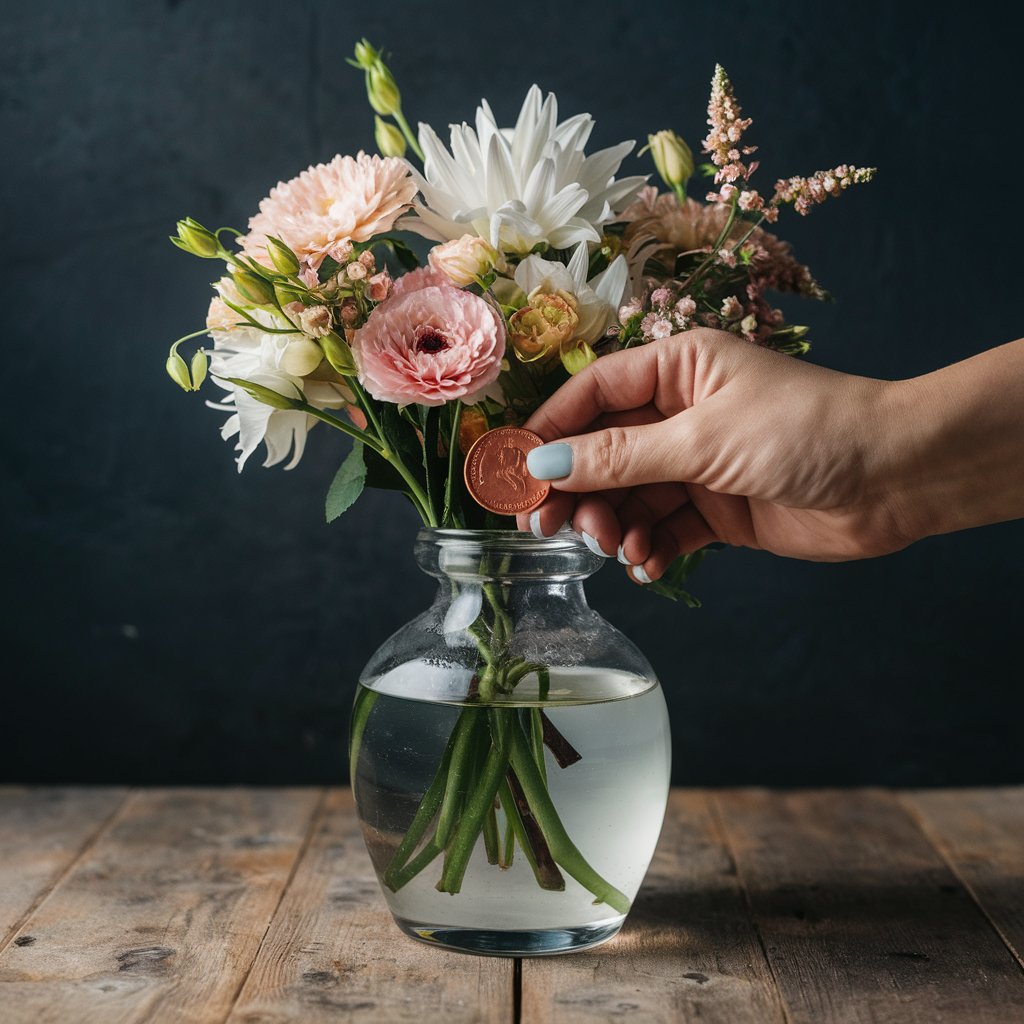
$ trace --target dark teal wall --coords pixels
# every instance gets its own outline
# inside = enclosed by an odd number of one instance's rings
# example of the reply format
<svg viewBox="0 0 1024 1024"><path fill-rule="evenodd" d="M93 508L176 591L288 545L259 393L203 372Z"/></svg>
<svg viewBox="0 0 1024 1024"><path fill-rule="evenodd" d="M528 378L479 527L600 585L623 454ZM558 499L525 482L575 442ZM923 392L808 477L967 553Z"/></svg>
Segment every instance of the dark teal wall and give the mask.
<svg viewBox="0 0 1024 1024"><path fill-rule="evenodd" d="M355 678L371 649L428 600L432 584L412 568L413 516L386 495L370 494L337 525L323 525L322 496L344 446L317 429L302 464L290 474L253 465L240 477L217 431L222 417L172 386L161 369L168 342L201 324L212 266L183 257L164 240L179 215L240 226L271 185L314 161L373 144L360 76L342 62L359 34L389 46L410 114L438 126L470 117L481 94L508 120L532 80L556 91L565 111L598 115L598 145L672 126L697 145L714 61L729 68L761 149L761 182L843 161L878 164L878 182L781 229L840 301L835 306L790 305L813 328L818 362L893 379L916 374L1021 335L1017 183L1022 160L1018 39L977 7L891 4L662 3L609 5L370 4L111 0L8 6L0 39L3 374L4 659L0 780L340 781L344 730ZM636 591L608 565L590 587L595 604L646 650L666 684L674 718L678 783L938 783L1020 781L1022 694L1020 607L1024 524L931 540L883 561L812 566L738 550L717 555L693 584L706 606L692 613Z"/></svg>

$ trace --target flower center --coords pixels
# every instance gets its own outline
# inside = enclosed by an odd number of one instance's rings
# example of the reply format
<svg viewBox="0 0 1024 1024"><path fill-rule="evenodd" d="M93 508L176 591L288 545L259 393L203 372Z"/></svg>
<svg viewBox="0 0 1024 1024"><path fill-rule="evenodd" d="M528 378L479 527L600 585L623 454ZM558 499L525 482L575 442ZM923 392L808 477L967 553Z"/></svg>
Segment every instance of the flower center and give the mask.
<svg viewBox="0 0 1024 1024"><path fill-rule="evenodd" d="M433 327L424 326L417 329L415 345L416 351L431 354L438 353L450 347L450 343L446 337Z"/></svg>

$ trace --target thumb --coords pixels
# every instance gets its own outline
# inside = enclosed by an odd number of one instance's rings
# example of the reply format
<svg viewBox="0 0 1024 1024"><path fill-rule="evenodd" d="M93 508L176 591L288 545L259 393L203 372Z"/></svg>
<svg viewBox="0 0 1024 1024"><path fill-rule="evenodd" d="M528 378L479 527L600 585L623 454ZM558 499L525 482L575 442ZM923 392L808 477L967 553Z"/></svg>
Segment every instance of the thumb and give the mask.
<svg viewBox="0 0 1024 1024"><path fill-rule="evenodd" d="M695 482L691 419L694 410L688 410L671 418L652 424L632 426L615 426L545 444L527 453L527 469L538 480L550 480L555 489L572 492L591 492L658 482Z"/></svg>

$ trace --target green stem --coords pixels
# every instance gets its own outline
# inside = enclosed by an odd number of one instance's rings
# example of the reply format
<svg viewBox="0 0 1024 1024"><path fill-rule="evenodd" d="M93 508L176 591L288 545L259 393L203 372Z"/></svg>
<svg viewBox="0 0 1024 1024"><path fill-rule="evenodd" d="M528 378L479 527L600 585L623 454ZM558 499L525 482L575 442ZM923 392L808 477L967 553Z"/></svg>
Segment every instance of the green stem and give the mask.
<svg viewBox="0 0 1024 1024"><path fill-rule="evenodd" d="M514 775L507 771L499 791L506 817L540 887L549 891L564 891L565 887L564 879L553 860L534 818L529 828L521 813L517 798L512 786ZM518 789L521 795L521 785Z"/></svg>
<svg viewBox="0 0 1024 1024"><path fill-rule="evenodd" d="M352 720L350 732L350 754L349 758L350 780L350 785L354 788L359 749L363 733L370 713L379 695L378 693L364 688L360 688L355 700L352 715Z"/></svg>
<svg viewBox="0 0 1024 1024"><path fill-rule="evenodd" d="M508 756L503 747L502 725L492 715L492 743L480 773L479 780L467 799L457 830L449 843L442 876L436 887L440 891L454 894L459 892L471 855L481 831L488 808L492 805L508 763Z"/></svg>
<svg viewBox="0 0 1024 1024"><path fill-rule="evenodd" d="M443 848L436 843L432 836L420 852L403 868L395 872L390 882L385 875L385 882L392 891L398 891L426 867L442 852Z"/></svg>
<svg viewBox="0 0 1024 1024"><path fill-rule="evenodd" d="M415 815L400 844L384 872L384 883L393 890L397 891L405 882L398 883L397 879L403 877L402 872L403 865L415 849L440 806L444 793L458 725L462 720L461 716L449 738L433 779L423 797ZM410 874L404 879L407 881L414 876Z"/></svg>
<svg viewBox="0 0 1024 1024"><path fill-rule="evenodd" d="M488 863L492 865L497 865L501 863L499 847L499 836L495 808L492 802L484 821L483 834Z"/></svg>
<svg viewBox="0 0 1024 1024"><path fill-rule="evenodd" d="M479 718L477 709L463 709L452 733L452 749L446 784L440 810L436 832L436 841L441 846L445 846L462 808L463 800L476 766L472 762L472 754L477 747L477 726Z"/></svg>
<svg viewBox="0 0 1024 1024"><path fill-rule="evenodd" d="M687 293L699 279L702 274L714 261L722 245L727 238L735 220L737 209L737 201L735 196L730 206L730 210L727 220L707 257L680 287L680 293Z"/></svg>
<svg viewBox="0 0 1024 1024"><path fill-rule="evenodd" d="M442 513L442 525L459 526L452 514L452 508L456 453L459 449L459 430L463 406L461 400L457 400L453 403L452 410L448 449L448 472L444 492L444 503Z"/></svg>
<svg viewBox="0 0 1024 1024"><path fill-rule="evenodd" d="M515 833L511 822L511 818L507 817L506 822L502 862L502 866L507 869L512 866L514 860L515 842Z"/></svg>
<svg viewBox="0 0 1024 1024"><path fill-rule="evenodd" d="M425 156L417 140L413 134L400 108L393 115L395 120L410 146L419 158L421 162L425 162Z"/></svg>
<svg viewBox="0 0 1024 1024"><path fill-rule="evenodd" d="M543 727L540 708L530 708L528 711L530 723L530 736L531 746L540 774L545 786L547 786L547 772L544 752Z"/></svg>
<svg viewBox="0 0 1024 1024"><path fill-rule="evenodd" d="M517 722L508 731L509 757L531 809L543 833L555 860L562 868L595 896L595 903L604 903L620 913L627 914L630 908L630 902L627 897L596 872L588 863L567 834L538 769L526 737Z"/></svg>

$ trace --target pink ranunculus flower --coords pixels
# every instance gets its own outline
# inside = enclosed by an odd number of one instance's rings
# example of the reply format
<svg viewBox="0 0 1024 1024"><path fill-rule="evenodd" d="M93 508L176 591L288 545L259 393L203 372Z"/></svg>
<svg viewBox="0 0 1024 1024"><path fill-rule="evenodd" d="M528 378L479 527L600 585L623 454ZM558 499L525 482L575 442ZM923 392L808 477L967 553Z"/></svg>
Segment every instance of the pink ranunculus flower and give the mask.
<svg viewBox="0 0 1024 1024"><path fill-rule="evenodd" d="M480 297L452 287L439 272L426 268L402 276L395 284L393 296L372 311L365 325L354 333L351 346L357 362L360 381L374 398L400 405L416 404L434 407L459 398L471 405L498 377L505 352L505 330L502 318Z"/></svg>

